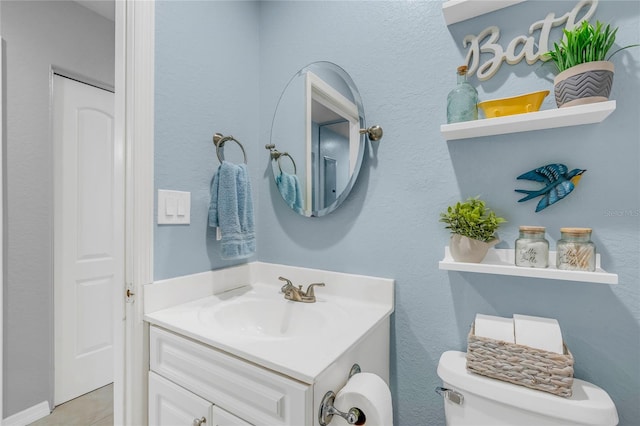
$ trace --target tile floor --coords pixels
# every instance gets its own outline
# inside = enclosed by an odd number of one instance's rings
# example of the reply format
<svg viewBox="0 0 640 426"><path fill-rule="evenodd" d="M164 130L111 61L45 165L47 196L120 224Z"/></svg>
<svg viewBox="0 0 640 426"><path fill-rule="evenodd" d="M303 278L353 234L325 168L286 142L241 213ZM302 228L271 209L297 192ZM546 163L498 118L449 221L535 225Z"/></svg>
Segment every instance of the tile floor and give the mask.
<svg viewBox="0 0 640 426"><path fill-rule="evenodd" d="M113 384L111 384L57 406L51 414L31 424L30 426L113 426Z"/></svg>

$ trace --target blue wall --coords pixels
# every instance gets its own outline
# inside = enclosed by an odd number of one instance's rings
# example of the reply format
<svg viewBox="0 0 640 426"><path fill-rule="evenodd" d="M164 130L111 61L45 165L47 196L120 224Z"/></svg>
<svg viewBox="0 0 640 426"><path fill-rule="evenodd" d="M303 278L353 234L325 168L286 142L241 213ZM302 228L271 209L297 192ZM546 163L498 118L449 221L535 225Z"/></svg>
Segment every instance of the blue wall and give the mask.
<svg viewBox="0 0 640 426"><path fill-rule="evenodd" d="M218 243L207 227L207 211L209 202L211 177L219 165L212 139L215 132L233 136L244 144L252 176L259 176L258 160L263 158L265 151L256 149L259 144L256 138L259 122L259 37L259 10L255 2L157 1L156 6L155 103L155 189L191 191L191 224L187 226L156 226L154 241L154 279L160 279L229 266L235 262L221 260ZM225 145L225 158L235 162L242 161L242 151L232 142ZM258 212L259 198L255 196L255 208Z"/></svg>
<svg viewBox="0 0 640 426"><path fill-rule="evenodd" d="M604 123L450 142L445 142L438 129L445 120L445 96L455 84L455 67L463 63L462 38L495 24L501 27L503 44L528 30L529 25L552 11L561 16L578 2L528 2L448 27L443 20L440 2L264 2L256 4L219 2L207 3L158 3L157 10L156 180L159 186L196 192L191 226L156 229L156 280L226 266L217 257L217 243L206 237L204 214L210 176L216 165L209 142L212 131L243 132L249 151L257 209L258 254L256 260L394 278L396 282L396 311L392 321L392 384L396 424L443 425L442 400L432 390L440 382L435 371L440 354L448 349L465 350L468 329L476 312L508 316L519 313L557 318L576 361L576 376L606 388L617 406L622 425L635 425L640 417L640 275L639 108L637 98L640 91L640 49L627 50L613 58L617 69L612 96L618 108ZM325 217L308 219L296 215L285 206L274 185L264 144L269 141L272 116L280 93L296 70L318 59L336 62L350 73L362 94L368 125L381 124L386 132L382 142L371 144L355 189L340 209ZM553 248L561 226L593 226L604 269L620 274L618 286L439 271L437 266L449 236L438 221L438 213L457 200L480 194L507 222L500 231L502 248L512 248L519 224L545 225ZM552 161L588 169L577 190L563 201L536 215L534 202L518 204L516 175ZM472 78L483 100L552 88L551 66L521 64L503 67L494 78L482 84ZM621 44L639 43L640 2L601 1L594 18L619 25L618 40ZM234 54L255 67L245 75L212 73L213 68L197 74L174 59L179 50L181 61L203 63L222 52L234 69L239 66ZM238 20L223 19L224 28L234 26L232 42L248 31L258 41L258 48L242 36L236 49L217 41L227 31L212 33L199 28L200 20L215 22L217 16L232 16ZM185 131L196 127L204 130L186 143ZM218 108L212 94L226 98L226 107ZM183 254L173 260L169 245ZM206 103L207 110L191 110L193 105ZM258 20L259 34L247 27ZM551 96L542 108L552 108Z"/></svg>

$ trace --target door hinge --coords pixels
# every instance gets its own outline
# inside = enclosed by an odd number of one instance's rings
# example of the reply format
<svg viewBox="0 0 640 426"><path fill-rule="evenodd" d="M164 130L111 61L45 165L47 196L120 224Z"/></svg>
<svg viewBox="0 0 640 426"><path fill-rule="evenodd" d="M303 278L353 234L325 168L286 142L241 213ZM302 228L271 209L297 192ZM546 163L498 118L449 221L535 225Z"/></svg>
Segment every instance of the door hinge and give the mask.
<svg viewBox="0 0 640 426"><path fill-rule="evenodd" d="M127 288L125 295L126 303L133 303L134 301L135 293L129 288Z"/></svg>

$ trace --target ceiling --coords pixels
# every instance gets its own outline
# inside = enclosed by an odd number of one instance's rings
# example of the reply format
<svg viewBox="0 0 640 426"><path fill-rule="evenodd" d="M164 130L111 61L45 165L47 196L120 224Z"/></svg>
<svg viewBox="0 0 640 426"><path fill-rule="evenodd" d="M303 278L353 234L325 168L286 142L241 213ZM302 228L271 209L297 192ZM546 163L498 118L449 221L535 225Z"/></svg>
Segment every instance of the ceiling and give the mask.
<svg viewBox="0 0 640 426"><path fill-rule="evenodd" d="M115 21L115 0L73 0L77 3L97 13L102 16L111 21Z"/></svg>

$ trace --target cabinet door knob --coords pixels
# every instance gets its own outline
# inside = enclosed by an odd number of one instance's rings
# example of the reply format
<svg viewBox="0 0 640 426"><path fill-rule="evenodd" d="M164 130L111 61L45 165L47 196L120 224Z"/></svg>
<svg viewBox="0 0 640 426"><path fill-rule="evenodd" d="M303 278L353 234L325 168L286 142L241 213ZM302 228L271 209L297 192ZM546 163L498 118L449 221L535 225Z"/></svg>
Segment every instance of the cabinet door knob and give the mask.
<svg viewBox="0 0 640 426"><path fill-rule="evenodd" d="M199 419L194 419L193 424L193 426L201 426L206 423L206 419L207 418L203 417Z"/></svg>

